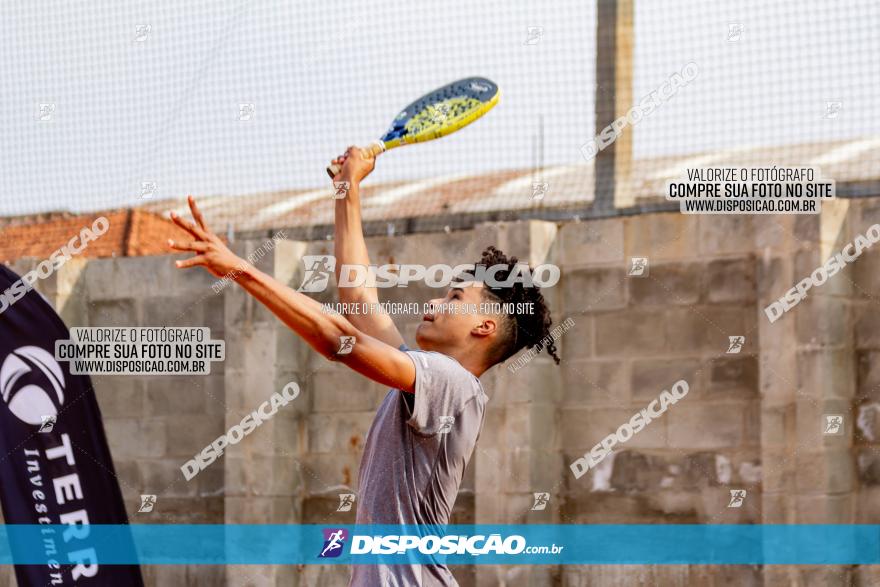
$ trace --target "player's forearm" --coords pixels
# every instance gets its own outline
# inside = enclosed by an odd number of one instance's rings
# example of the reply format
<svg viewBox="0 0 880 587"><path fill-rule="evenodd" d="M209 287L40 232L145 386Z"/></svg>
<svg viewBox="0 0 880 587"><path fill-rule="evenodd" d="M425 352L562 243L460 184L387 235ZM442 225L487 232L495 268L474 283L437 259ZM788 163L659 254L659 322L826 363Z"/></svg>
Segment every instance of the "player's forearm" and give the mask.
<svg viewBox="0 0 880 587"><path fill-rule="evenodd" d="M336 200L335 209L335 229L334 252L336 259L336 273L337 283L340 283L340 273L342 265L350 265L369 266L370 262L368 252L363 234L359 188L359 182L342 179L349 182L347 198ZM375 288L359 287L339 287L339 297L341 302L376 302L378 298Z"/></svg>
<svg viewBox="0 0 880 587"><path fill-rule="evenodd" d="M266 307L313 348L325 357L332 358L339 347L340 336L347 335L355 336L358 332L344 317L323 311L321 304L281 283L270 276L251 266L244 270L236 280L239 285Z"/></svg>
<svg viewBox="0 0 880 587"><path fill-rule="evenodd" d="M378 383L409 391L414 390L415 370L410 359L402 352L377 339L364 334L342 316L323 312L321 304L285 286L273 278L252 267L242 273L237 282L250 294L263 304L319 353L330 360L339 361L359 373ZM352 337L353 345L347 354L339 354L342 337Z"/></svg>

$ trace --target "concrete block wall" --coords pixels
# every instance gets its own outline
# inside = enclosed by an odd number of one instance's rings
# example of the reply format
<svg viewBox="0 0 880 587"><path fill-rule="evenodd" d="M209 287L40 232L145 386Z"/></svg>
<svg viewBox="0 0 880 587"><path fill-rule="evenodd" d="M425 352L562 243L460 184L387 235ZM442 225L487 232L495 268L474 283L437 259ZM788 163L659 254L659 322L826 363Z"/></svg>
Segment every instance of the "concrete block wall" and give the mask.
<svg viewBox="0 0 880 587"><path fill-rule="evenodd" d="M214 463L188 483L182 475L179 467L225 430L226 398L225 363L212 363L211 375L204 377L174 376L141 376L92 377L128 513L132 523L223 523L226 506L224 469L229 463L224 459ZM68 300L84 310L80 321L68 321L68 325L109 326L210 326L212 338L225 338L223 297L206 296L214 279L206 273L175 271L172 258L145 257L107 259L90 261L78 279L84 301ZM224 585L224 569L220 567L144 566L145 579L149 584ZM141 494L156 494L157 503L152 514L137 513Z"/></svg>
<svg viewBox="0 0 880 587"><path fill-rule="evenodd" d="M557 518L558 523L751 523L760 521L760 446L757 348L756 283L750 221L744 217L726 221L667 213L562 225L549 258L562 267L561 319L570 318L574 325L562 338L562 398L558 405L559 449L563 457ZM672 566L642 568L605 566L562 568L562 585L629 584L640 581L652 584L702 584L706 577L725 572L746 585L755 571L741 566L714 570ZM689 382L689 394L578 480L567 467L681 378ZM750 497L742 509L727 509L730 488L746 489ZM648 257L647 276L629 276L631 257ZM739 354L727 354L729 336L746 336L746 343Z"/></svg>
<svg viewBox="0 0 880 587"><path fill-rule="evenodd" d="M850 276L852 280L851 314L854 330L852 341L854 360L839 367L838 371L851 367L855 372L844 371L842 376L850 376L849 380L837 381L841 393L852 393L852 425L849 429L855 454L855 478L858 491L854 492L853 519L855 523L880 524L880 501L880 414L880 328L880 313L875 306L880 295L880 250L871 250L854 266ZM858 224L853 230L862 231L872 224L880 223L880 202L871 201L860 207L857 214L850 215L858 220ZM830 370L836 365L829 365L828 376L837 375ZM852 388L846 387L846 383L852 383Z"/></svg>
<svg viewBox="0 0 880 587"><path fill-rule="evenodd" d="M880 218L880 199L828 203L821 216L694 216L655 214L556 224L544 222L488 223L467 231L371 238L368 242L373 263L472 263L489 243L532 263L555 263L563 269L561 283L545 292L557 325L570 318L573 325L558 342L562 366L542 354L514 373L500 365L482 378L491 400L486 422L453 513L453 523L878 523L880 486L880 319L876 304L880 291L880 250L871 250L771 325L762 309ZM337 512L340 493L357 493L358 466L372 416L387 390L317 356L258 304L232 284L217 294L210 288L215 279L203 271L178 271L169 256L72 262L39 286L70 325L207 325L226 342L226 363L214 363L210 377L93 377L123 493L133 522L352 524L355 512ZM462 586L491 585L758 584L870 584L877 574L869 568L686 566L630 567L478 566L453 569ZM339 585L348 580L345 566L158 567L145 569L150 585ZM291 380L300 386L302 395L191 481L185 482L178 467ZM680 378L689 382L689 394L583 477L576 480L568 466ZM302 255L332 253L332 241L283 242L259 259L263 269L295 287L302 281ZM444 294L425 285L383 290L383 300L421 303ZM822 435L823 416L828 413L845 415L844 435ZM148 515L136 513L140 493L158 494L157 511ZM410 347L419 316L399 316L396 321ZM648 276L628 276L631 257L648 257ZM732 488L748 491L741 508L727 508ZM534 492L550 493L548 508L532 512ZM728 354L729 336L746 336L741 353ZM247 255L266 241L236 242L239 254ZM315 297L327 303L337 299L332 289Z"/></svg>

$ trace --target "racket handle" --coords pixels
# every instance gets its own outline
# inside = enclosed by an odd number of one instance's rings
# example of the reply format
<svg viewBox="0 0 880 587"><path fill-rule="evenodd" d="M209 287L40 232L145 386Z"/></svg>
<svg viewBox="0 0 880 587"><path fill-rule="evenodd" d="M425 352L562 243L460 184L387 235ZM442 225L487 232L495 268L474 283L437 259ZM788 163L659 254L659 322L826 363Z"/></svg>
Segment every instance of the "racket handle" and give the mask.
<svg viewBox="0 0 880 587"><path fill-rule="evenodd" d="M366 157L371 158L375 157L382 153L386 150L384 143L380 141L376 141L365 147L361 148L361 150ZM337 164L331 164L325 169L332 180L341 170L341 166Z"/></svg>

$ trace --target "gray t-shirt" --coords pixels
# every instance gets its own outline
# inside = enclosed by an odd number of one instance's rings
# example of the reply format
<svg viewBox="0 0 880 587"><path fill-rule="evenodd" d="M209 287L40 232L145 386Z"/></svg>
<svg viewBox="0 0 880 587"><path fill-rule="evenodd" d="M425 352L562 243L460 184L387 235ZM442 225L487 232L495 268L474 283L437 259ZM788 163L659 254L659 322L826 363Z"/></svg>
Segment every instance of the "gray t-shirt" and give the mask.
<svg viewBox="0 0 880 587"><path fill-rule="evenodd" d="M441 353L410 350L402 346L414 363L416 374L414 395L394 388L390 390L379 407L367 436L359 473L356 524L447 525L464 473L482 428L487 397L478 378L465 369L454 359ZM351 587L424 587L457 585L448 567L439 565L352 565Z"/></svg>

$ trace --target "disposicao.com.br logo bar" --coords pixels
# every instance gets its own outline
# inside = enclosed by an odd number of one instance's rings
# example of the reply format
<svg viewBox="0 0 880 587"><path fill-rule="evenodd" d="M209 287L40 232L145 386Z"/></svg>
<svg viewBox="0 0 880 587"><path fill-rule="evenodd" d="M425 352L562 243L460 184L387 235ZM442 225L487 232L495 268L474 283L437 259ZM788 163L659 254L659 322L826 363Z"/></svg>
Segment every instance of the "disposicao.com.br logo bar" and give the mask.
<svg viewBox="0 0 880 587"><path fill-rule="evenodd" d="M529 545L523 535L513 533L467 534L429 533L419 532L420 528L389 529L407 532L400 534L353 534L348 552L353 563L374 562L401 563L396 557L402 555L406 557L406 562L417 564L436 562L450 555L462 555L472 557L487 555L503 555L510 556L523 554L558 555L564 550L564 546L555 544ZM318 558L339 557L345 550L345 540L349 537L345 528L324 530L325 540ZM361 561L361 557L369 557L370 560Z"/></svg>
<svg viewBox="0 0 880 587"><path fill-rule="evenodd" d="M444 563L448 565L521 564L585 565L590 564L691 564L695 565L744 564L784 564L833 565L880 564L880 525L813 525L663 524L599 525L573 524L551 525L460 525L443 527L356 525L336 526L314 525L195 525L159 524L112 525L90 524L76 548L92 548L103 564L143 564L152 565L185 564L399 564ZM47 555L44 545L45 535L61 536L70 527L63 525L0 525L0 564L64 564L76 552ZM554 545L561 551L554 553L539 550ZM425 554L422 550L432 549L439 544L438 554ZM450 554L440 554L446 538L446 549L456 551ZM517 554L520 542L519 536L525 541L525 548ZM393 551L387 554L373 554L373 549ZM439 541L425 538L434 535Z"/></svg>

